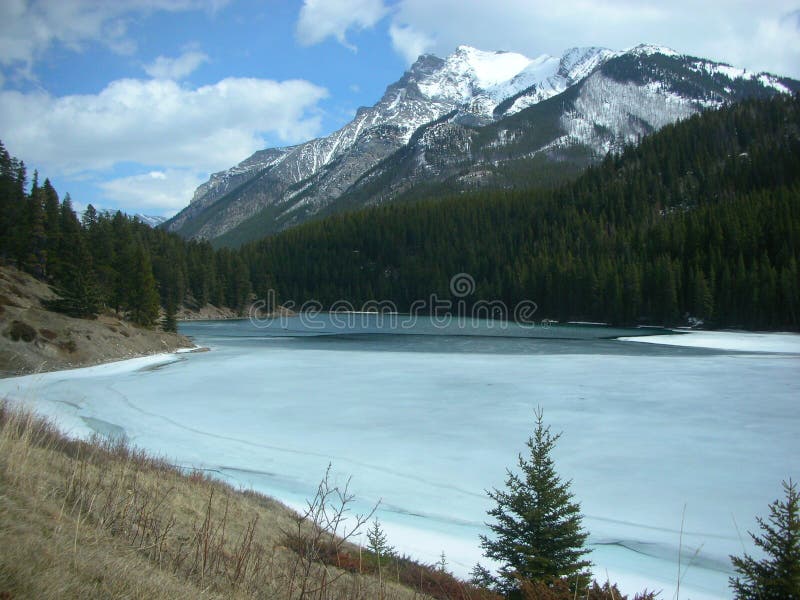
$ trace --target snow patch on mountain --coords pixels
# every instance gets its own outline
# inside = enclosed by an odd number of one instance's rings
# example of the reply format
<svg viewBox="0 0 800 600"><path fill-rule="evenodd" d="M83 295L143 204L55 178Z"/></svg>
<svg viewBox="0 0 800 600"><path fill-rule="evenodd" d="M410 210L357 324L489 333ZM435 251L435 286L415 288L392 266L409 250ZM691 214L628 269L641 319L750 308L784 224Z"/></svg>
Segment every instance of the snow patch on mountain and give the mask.
<svg viewBox="0 0 800 600"><path fill-rule="evenodd" d="M608 49L599 47L576 47L566 51L559 63L559 74L563 77L574 82L584 78L602 63L619 54L621 54Z"/></svg>
<svg viewBox="0 0 800 600"><path fill-rule="evenodd" d="M664 46L649 44L640 44L623 51L617 54L623 54L627 53L642 56L650 56L656 54L661 54L670 57L681 57L683 55L670 48Z"/></svg>
<svg viewBox="0 0 800 600"><path fill-rule="evenodd" d="M418 82L417 86L423 95L429 99L465 107L475 112L490 117L494 106L510 93L514 93L513 79L534 61L520 54L508 52L487 52L466 46L459 46L455 53L449 56L441 69Z"/></svg>
<svg viewBox="0 0 800 600"><path fill-rule="evenodd" d="M202 203L211 203L231 190L240 183L261 171L280 162L285 159L291 148L277 148L257 152L243 161L227 170L212 174L207 182L203 183L196 190L189 204Z"/></svg>
<svg viewBox="0 0 800 600"><path fill-rule="evenodd" d="M607 49L594 47L569 49L561 58L544 55L534 59L513 52L488 52L465 46L461 46L445 60L441 69L428 74L417 82L418 89L428 99L457 106L486 119L491 119L495 110L500 103L513 97L518 96L502 114L507 116L560 93L570 86L590 73L603 62L618 54Z"/></svg>
<svg viewBox="0 0 800 600"><path fill-rule="evenodd" d="M134 216L140 221L145 224L153 228L157 227L166 221L167 217L155 215L145 215L137 212Z"/></svg>
<svg viewBox="0 0 800 600"><path fill-rule="evenodd" d="M688 67L696 72L703 72L713 76L716 75L721 75L732 80L740 79L749 81L755 79L764 87L771 88L780 93L791 93L791 90L782 83L778 77L765 72L757 73L722 63L716 63L705 60L695 60Z"/></svg>
<svg viewBox="0 0 800 600"><path fill-rule="evenodd" d="M584 81L579 95L574 104L574 109L566 112L561 118L561 124L567 134L553 143L558 146L582 144L590 147L599 155L621 148L624 144L635 143L642 137L667 125L689 117L701 110L699 105L666 90L657 82L644 86L619 82L596 73Z"/></svg>
<svg viewBox="0 0 800 600"><path fill-rule="evenodd" d="M131 216L137 219L141 222L153 228L158 226L168 220L167 217L155 215L146 215L139 213L130 214L128 213L122 213L127 216ZM95 208L96 212L108 218L113 218L117 212L122 212L117 209ZM85 218L86 211L84 210L80 212L81 221Z"/></svg>
<svg viewBox="0 0 800 600"><path fill-rule="evenodd" d="M517 95L512 104L503 112L503 116L509 116L563 92L569 87L587 76L604 62L618 54L605 48L589 47L587 48L573 48L569 50L559 59L548 57L534 61L521 73L513 80L517 87L523 89L523 93ZM509 98L515 94L508 94Z"/></svg>
<svg viewBox="0 0 800 600"><path fill-rule="evenodd" d="M509 81L531 64L532 60L518 53L500 51L494 52L487 52L467 46L460 46L453 56L455 64L463 61L474 76L474 81L478 88L487 90Z"/></svg>

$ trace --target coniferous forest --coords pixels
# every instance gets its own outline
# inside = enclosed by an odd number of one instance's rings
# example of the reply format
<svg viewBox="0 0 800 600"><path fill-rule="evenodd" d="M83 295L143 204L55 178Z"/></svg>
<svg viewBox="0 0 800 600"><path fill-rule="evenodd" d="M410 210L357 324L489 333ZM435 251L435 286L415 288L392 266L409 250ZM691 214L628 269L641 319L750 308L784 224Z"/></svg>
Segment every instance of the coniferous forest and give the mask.
<svg viewBox="0 0 800 600"><path fill-rule="evenodd" d="M259 295L276 288L280 300L318 299L325 307L342 298L358 306L370 299L395 301L402 311L418 299L450 298L449 281L456 273L469 273L476 281L476 291L463 301L500 300L511 306L525 299L538 304L538 318L675 325L686 321L687 314L717 327L798 328L800 319L800 97L782 97L767 101L752 101L703 114L665 128L618 155L610 156L574 181L557 190L498 190L410 204L391 205L327 218L244 247L242 256L252 267L254 289Z"/></svg>
<svg viewBox="0 0 800 600"><path fill-rule="evenodd" d="M758 329L800 329L800 97L781 96L771 100L754 100L699 115L666 128L618 154L609 156L574 181L556 189L502 189L389 205L320 219L236 249L214 249L208 242L188 241L121 214L98 213L90 206L79 220L67 195L62 199L47 179L41 184L35 172L30 181L24 164L0 147L0 258L54 284L64 298L55 308L77 315L91 315L105 307L123 311L139 324L153 325L161 306L170 314L180 305L202 306L207 303L243 309L254 295L264 298L273 289L279 302L317 300L325 308L342 299L357 307L368 301L391 301L405 311L417 300L451 298L450 278L461 272L473 276L477 289L463 301L498 300L512 306L525 299L538 304L537 318L674 325L693 317L713 326Z"/></svg>
<svg viewBox="0 0 800 600"><path fill-rule="evenodd" d="M93 316L105 307L125 314L136 323L150 327L158 321L160 306L166 310L168 323L179 305L201 306L210 303L220 306L242 307L250 295L249 274L239 254L227 249L214 251L207 242L186 241L176 235L152 228L136 219L120 213L100 213L90 205L79 219L68 194L62 199L47 179L41 184L35 171L29 185L25 164L13 158L0 143L0 259L52 284L63 298L51 307L78 317Z"/></svg>

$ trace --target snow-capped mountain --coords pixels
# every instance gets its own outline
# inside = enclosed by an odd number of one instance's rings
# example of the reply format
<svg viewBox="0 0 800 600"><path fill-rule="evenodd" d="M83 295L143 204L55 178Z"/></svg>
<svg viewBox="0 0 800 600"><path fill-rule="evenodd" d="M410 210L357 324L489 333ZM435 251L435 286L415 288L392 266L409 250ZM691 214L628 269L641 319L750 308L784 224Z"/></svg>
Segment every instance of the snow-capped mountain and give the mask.
<svg viewBox="0 0 800 600"><path fill-rule="evenodd" d="M139 213L137 213L133 216L143 223L153 228L157 227L167 221L167 217L160 216L154 215L146 215Z"/></svg>
<svg viewBox="0 0 800 600"><path fill-rule="evenodd" d="M488 52L462 45L446 59L423 54L374 106L360 108L351 122L331 135L294 146L260 151L231 169L215 174L197 189L190 204L164 226L187 237L214 238L226 236L228 242L253 239L301 222L314 215L392 199L421 181L448 181L456 188L496 179L499 164L538 158L592 162L608 152L695 112L748 97L800 90L799 82L763 73L755 74L723 64L681 55L667 48L643 45L621 52L600 48L572 48L559 57L543 56L533 59L514 52Z"/></svg>
<svg viewBox="0 0 800 600"><path fill-rule="evenodd" d="M167 217L154 215L147 215L140 213L136 213L128 216L134 217L151 228L155 228L165 223L168 219ZM112 218L118 211L117 209L96 208L95 210L99 213ZM80 218L83 219L86 211L80 211Z"/></svg>

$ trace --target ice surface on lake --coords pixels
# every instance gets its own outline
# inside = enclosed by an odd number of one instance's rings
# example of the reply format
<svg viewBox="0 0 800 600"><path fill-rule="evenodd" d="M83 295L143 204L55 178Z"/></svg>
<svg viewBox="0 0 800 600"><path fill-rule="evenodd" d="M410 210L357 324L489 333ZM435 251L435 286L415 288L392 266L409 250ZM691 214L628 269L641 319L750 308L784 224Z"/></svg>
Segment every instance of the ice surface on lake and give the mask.
<svg viewBox="0 0 800 600"><path fill-rule="evenodd" d="M727 350L764 352L791 353L800 354L800 335L791 333L760 333L717 331L687 331L672 335L664 335L640 337L622 337L618 339L625 341L634 341L688 347L697 347Z"/></svg>
<svg viewBox="0 0 800 600"><path fill-rule="evenodd" d="M351 476L360 512L381 499L379 515L394 547L433 564L444 549L451 569L463 577L481 557L478 542L490 503L483 490L503 485L506 466L512 468L532 429L534 407L543 406L546 422L563 435L554 454L558 473L571 481L591 535L595 576L619 581L627 594L646 587L664 590L661 598L673 598L684 507L682 599L728 598L729 554L740 554L755 520L781 492L781 479L798 478L800 414L800 354L743 353L611 340L555 340L442 336L346 335L279 337L241 322L182 325L212 352L159 356L90 368L0 380L0 394L27 402L76 435L88 435L94 429L113 433L179 464L209 469L234 484L261 490L299 508L311 497L329 461L339 481ZM779 347L796 347L797 335ZM776 336L761 338L771 349ZM674 337L690 340L701 333Z"/></svg>

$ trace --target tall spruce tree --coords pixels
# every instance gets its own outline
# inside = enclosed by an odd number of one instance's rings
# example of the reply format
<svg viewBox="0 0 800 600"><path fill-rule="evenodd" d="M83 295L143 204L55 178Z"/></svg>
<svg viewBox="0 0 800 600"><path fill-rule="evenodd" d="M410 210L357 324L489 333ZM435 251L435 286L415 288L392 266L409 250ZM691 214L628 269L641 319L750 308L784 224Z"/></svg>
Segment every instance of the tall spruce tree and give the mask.
<svg viewBox="0 0 800 600"><path fill-rule="evenodd" d="M763 559L757 560L746 554L742 557L731 556L732 563L738 575L729 579L736 600L800 600L800 494L795 483L790 480L782 483L785 493L785 501L775 500L769 507L770 514L767 520L757 517L757 522L763 533L760 537L750 532L753 542L767 555Z"/></svg>
<svg viewBox="0 0 800 600"><path fill-rule="evenodd" d="M177 332L177 322L175 302L170 298L166 304L164 315L161 322L161 327L164 332Z"/></svg>
<svg viewBox="0 0 800 600"><path fill-rule="evenodd" d="M60 298L48 303L50 308L76 317L92 317L98 313L102 304L102 298L98 287L90 253L81 226L73 209L69 195L67 194L59 209L58 242L52 254L58 257L58 261L52 262L51 274Z"/></svg>
<svg viewBox="0 0 800 600"><path fill-rule="evenodd" d="M131 320L140 325L149 326L153 325L158 317L159 307L159 297L156 286L156 282L152 272L150 255L140 242L136 247L133 257L132 272L124 275L130 278L131 285L128 290L127 307L130 312Z"/></svg>
<svg viewBox="0 0 800 600"><path fill-rule="evenodd" d="M24 262L25 269L36 277L42 279L47 274L47 238L45 226L44 199L44 192L38 183L38 172L35 170L31 191L27 200L26 213L26 230L24 234L26 238L26 252Z"/></svg>
<svg viewBox="0 0 800 600"><path fill-rule="evenodd" d="M61 266L62 258L59 252L61 233L60 229L61 221L61 204L57 193L49 179L45 179L42 189L44 215L45 243L47 262L47 267L46 276L51 281Z"/></svg>
<svg viewBox="0 0 800 600"><path fill-rule="evenodd" d="M12 189L12 216L11 221L12 225L10 233L10 245L14 259L18 268L24 267L27 250L27 243L29 232L27 213L27 200L25 191L25 187L27 183L27 173L24 161L16 161L16 175L14 185Z"/></svg>
<svg viewBox="0 0 800 600"><path fill-rule="evenodd" d="M80 253L84 256L86 262L82 264L70 264L63 268L62 274L63 276L62 283L55 288L60 298L45 302L48 308L79 318L92 318L97 315L101 307L101 300L92 269L90 256L81 243Z"/></svg>
<svg viewBox="0 0 800 600"><path fill-rule="evenodd" d="M13 229L17 210L14 194L16 172L15 171L14 161L0 140L0 260L8 257L13 249L11 246Z"/></svg>
<svg viewBox="0 0 800 600"><path fill-rule="evenodd" d="M551 434L549 426L544 426L542 408L535 410L536 427L533 435L527 442L529 456L518 455L519 474L507 469L506 489L486 492L497 505L487 513L495 520L488 525L495 536L481 536L481 545L485 556L502 563L493 587L512 598L518 596L520 579L547 583L558 578L568 578L574 581L577 576L584 576L584 584L589 577L588 567L592 564L584 557L591 551L584 545L589 534L583 530L579 504L574 502L569 488L570 482L564 482L556 473L551 453L561 434Z"/></svg>
<svg viewBox="0 0 800 600"><path fill-rule="evenodd" d="M97 211L91 203L87 205L87 206L82 216L81 221L82 225L84 229L89 230L94 227L97 223L98 219L98 215Z"/></svg>

